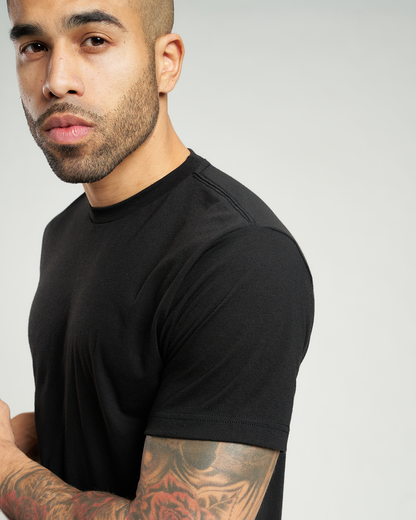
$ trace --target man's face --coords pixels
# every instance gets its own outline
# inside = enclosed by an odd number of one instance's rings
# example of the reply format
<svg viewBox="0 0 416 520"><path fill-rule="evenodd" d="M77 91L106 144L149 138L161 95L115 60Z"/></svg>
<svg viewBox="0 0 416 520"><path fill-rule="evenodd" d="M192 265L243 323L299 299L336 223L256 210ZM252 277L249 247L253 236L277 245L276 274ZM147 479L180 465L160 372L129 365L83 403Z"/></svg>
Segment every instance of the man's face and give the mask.
<svg viewBox="0 0 416 520"><path fill-rule="evenodd" d="M149 54L142 35L139 14L127 0L11 0L10 15L14 29L12 33L16 48L18 81L24 110L32 135L45 154L54 172L65 182L95 182L106 176L149 137L157 121L159 110L159 98L153 59Z"/></svg>

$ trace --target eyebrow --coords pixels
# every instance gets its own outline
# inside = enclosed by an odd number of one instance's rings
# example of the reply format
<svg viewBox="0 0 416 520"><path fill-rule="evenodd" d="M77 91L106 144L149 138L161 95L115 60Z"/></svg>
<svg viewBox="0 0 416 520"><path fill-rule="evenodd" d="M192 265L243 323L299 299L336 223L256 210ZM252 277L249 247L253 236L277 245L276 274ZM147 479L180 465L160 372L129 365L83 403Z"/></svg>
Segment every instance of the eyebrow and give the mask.
<svg viewBox="0 0 416 520"><path fill-rule="evenodd" d="M110 25L114 25L124 30L126 30L122 23L114 16L101 10L92 10L94 11L85 12L68 16L63 19L63 27L67 30L73 29L87 25L91 23L102 23Z"/></svg>
<svg viewBox="0 0 416 520"><path fill-rule="evenodd" d="M34 23L30 23L26 24L17 24L11 29L9 34L10 38L13 42L23 37L28 36L44 36L45 32L41 25Z"/></svg>
<svg viewBox="0 0 416 520"><path fill-rule="evenodd" d="M70 30L93 23L102 23L108 25L113 25L118 27L124 31L126 30L122 23L114 16L101 10L94 10L92 11L69 15L62 20L63 29ZM46 35L44 28L40 24L34 23L28 23L26 24L17 24L9 31L10 39L14 42L24 37L33 36L38 37Z"/></svg>

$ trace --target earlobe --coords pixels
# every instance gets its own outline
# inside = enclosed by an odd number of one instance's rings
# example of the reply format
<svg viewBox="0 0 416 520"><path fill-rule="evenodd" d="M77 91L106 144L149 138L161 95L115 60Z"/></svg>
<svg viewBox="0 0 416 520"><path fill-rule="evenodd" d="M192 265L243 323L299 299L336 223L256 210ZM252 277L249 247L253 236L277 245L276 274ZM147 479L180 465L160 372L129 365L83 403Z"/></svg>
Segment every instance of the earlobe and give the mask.
<svg viewBox="0 0 416 520"><path fill-rule="evenodd" d="M184 46L182 40L178 34L168 34L158 39L156 43L156 62L159 91L160 94L166 94L173 90L180 76L184 55Z"/></svg>

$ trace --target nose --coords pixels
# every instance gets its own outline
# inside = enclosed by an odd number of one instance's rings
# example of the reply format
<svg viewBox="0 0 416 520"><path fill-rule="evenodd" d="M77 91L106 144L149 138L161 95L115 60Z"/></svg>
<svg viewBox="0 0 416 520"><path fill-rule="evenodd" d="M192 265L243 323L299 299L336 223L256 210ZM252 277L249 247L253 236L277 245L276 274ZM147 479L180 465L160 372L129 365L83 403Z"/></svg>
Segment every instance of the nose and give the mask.
<svg viewBox="0 0 416 520"><path fill-rule="evenodd" d="M48 74L42 90L45 97L49 100L56 98L63 98L68 95L82 96L85 91L85 87L80 75L80 71L77 65L75 57L63 51L53 50L51 54L48 70Z"/></svg>

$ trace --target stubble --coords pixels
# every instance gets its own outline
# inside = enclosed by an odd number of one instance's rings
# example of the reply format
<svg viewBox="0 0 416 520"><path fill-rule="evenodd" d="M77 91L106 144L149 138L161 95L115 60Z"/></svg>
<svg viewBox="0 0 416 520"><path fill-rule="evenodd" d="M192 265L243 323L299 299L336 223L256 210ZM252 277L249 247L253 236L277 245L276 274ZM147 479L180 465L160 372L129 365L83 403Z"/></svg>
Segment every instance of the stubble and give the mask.
<svg viewBox="0 0 416 520"><path fill-rule="evenodd" d="M51 168L58 177L65 182L72 183L91 183L101 180L114 170L125 158L136 150L145 142L152 132L156 124L159 113L159 101L154 62L151 62L139 81L123 96L117 108L102 116L69 102L62 102L52 106L35 121L23 103L23 108L32 135L38 145L42 150ZM40 127L51 115L69 113L82 117L94 125L94 129L86 144L60 145L49 140L40 131Z"/></svg>

